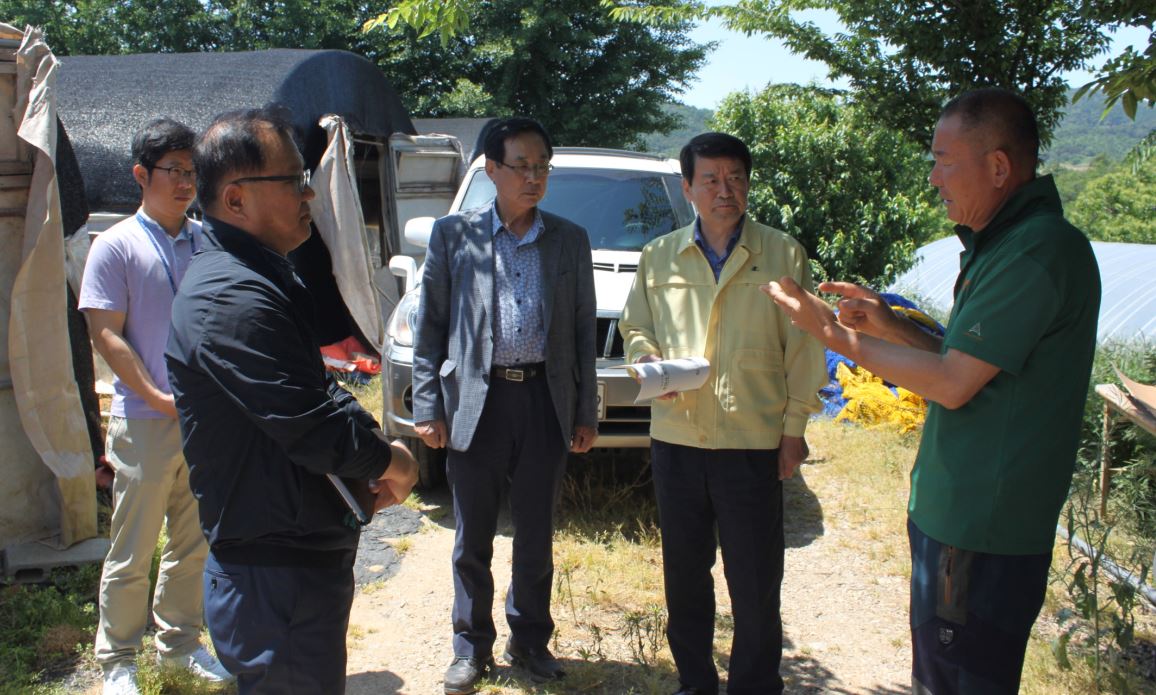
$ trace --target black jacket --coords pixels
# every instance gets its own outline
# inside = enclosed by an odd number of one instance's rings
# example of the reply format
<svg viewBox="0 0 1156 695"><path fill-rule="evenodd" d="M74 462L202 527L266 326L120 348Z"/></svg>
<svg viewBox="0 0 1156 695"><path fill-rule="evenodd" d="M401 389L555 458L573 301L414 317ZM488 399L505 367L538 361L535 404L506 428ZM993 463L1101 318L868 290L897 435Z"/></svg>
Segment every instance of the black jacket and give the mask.
<svg viewBox="0 0 1156 695"><path fill-rule="evenodd" d="M267 249L246 232L209 217L205 219L203 249L193 258L173 304L173 322L165 355L180 422L192 491L198 500L203 531L216 557L227 561L282 565L325 565L349 561L357 545L358 531L346 524L346 508L324 474L361 479L379 478L389 464L390 449L375 420L325 372L315 331L312 299L286 259Z"/></svg>

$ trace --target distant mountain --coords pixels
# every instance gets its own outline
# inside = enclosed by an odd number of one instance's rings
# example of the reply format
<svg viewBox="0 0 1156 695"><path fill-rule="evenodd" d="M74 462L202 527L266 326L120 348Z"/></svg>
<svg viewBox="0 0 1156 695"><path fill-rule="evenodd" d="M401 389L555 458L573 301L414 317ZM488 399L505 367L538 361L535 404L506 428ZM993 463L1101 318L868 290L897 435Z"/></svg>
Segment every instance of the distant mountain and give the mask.
<svg viewBox="0 0 1156 695"><path fill-rule="evenodd" d="M682 119L684 125L668 134L653 133L643 136L646 151L666 155L676 159L682 147L690 138L707 130L707 124L714 114L712 110L699 108L677 103L664 105L664 111L674 114Z"/></svg>
<svg viewBox="0 0 1156 695"><path fill-rule="evenodd" d="M1135 121L1129 120L1118 103L1101 121L1105 100L1102 94L1088 96L1069 106L1054 133L1050 148L1043 153L1046 169L1068 168L1083 169L1089 166L1095 158L1101 155L1111 161L1119 161L1146 135L1156 129L1156 109L1143 106L1138 107ZM643 136L647 151L677 157L679 150L692 137L708 129L708 123L715 113L711 110L677 104L667 104L663 109L682 118L683 126L665 135L654 133Z"/></svg>
<svg viewBox="0 0 1156 695"><path fill-rule="evenodd" d="M1156 109L1140 106L1137 111L1135 121L1129 120L1118 103L1108 113L1101 121L1105 100L1102 94L1088 96L1069 106L1054 133L1051 146L1043 155L1047 169L1063 166L1084 167L1101 154L1113 161L1120 160L1146 135L1156 129Z"/></svg>

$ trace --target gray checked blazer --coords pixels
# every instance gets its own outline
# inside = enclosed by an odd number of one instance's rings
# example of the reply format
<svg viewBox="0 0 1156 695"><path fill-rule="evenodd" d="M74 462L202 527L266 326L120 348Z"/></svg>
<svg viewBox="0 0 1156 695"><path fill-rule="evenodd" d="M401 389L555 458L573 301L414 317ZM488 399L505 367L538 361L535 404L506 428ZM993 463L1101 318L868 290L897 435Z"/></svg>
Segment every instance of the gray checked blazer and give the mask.
<svg viewBox="0 0 1156 695"><path fill-rule="evenodd" d="M414 422L444 420L448 427L450 449L468 450L484 405L491 377L493 346L494 299L493 206L489 205L440 218L434 225L426 255L416 327L412 380ZM590 244L584 229L558 216L540 210L545 229L538 240L544 295L541 299L546 332L546 379L567 448L575 426L597 426L595 369L596 305Z"/></svg>

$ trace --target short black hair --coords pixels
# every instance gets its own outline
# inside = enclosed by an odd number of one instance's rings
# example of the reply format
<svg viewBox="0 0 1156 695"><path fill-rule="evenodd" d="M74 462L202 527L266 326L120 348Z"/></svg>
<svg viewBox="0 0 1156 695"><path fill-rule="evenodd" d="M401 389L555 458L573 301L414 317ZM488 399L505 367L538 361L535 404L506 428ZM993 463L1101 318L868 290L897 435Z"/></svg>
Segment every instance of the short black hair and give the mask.
<svg viewBox="0 0 1156 695"><path fill-rule="evenodd" d="M159 161L167 154L174 151L191 150L196 140L196 134L191 128L169 117L159 117L148 122L132 137L131 154L134 164L140 164L150 173Z"/></svg>
<svg viewBox="0 0 1156 695"><path fill-rule="evenodd" d="M193 150L193 161L196 171L198 195L202 209L206 209L215 202L222 179L233 173L242 174L259 171L265 166L265 157L261 137L262 131L268 129L292 142L296 141L287 108L275 105L261 108L232 111L221 114L216 117L197 141Z"/></svg>
<svg viewBox="0 0 1156 695"><path fill-rule="evenodd" d="M981 130L995 142L988 143L1006 152L1013 160L1026 166L1028 170L1034 172L1039 160L1040 137L1037 120L1031 106L1021 95L1006 89L995 87L988 87L965 92L951 99L942 109L940 120L957 115L966 130Z"/></svg>
<svg viewBox="0 0 1156 695"><path fill-rule="evenodd" d="M753 164L752 158L749 148L741 139L729 134L718 132L708 132L695 136L681 149L679 157L682 176L688 183L693 181L696 157L713 158L732 158L740 160L744 166L747 177L751 175Z"/></svg>
<svg viewBox="0 0 1156 695"><path fill-rule="evenodd" d="M489 160L505 163L505 143L507 139L515 137L524 133L535 133L541 137L546 146L548 157L553 158L553 146L552 141L544 126L536 120L524 117L509 117L493 122L488 126L484 141L484 155Z"/></svg>

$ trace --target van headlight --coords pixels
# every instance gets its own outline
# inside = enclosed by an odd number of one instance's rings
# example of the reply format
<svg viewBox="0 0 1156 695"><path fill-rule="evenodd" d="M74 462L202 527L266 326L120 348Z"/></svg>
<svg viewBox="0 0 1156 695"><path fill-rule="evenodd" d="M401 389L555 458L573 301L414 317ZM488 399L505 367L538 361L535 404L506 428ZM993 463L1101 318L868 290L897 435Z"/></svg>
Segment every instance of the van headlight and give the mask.
<svg viewBox="0 0 1156 695"><path fill-rule="evenodd" d="M420 295L420 287L406 294L401 300L391 315L386 331L388 336L391 341L401 346L410 347L414 346L414 334Z"/></svg>

